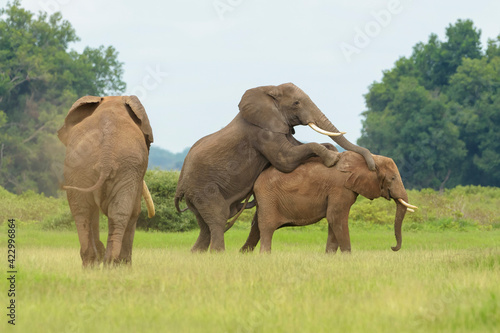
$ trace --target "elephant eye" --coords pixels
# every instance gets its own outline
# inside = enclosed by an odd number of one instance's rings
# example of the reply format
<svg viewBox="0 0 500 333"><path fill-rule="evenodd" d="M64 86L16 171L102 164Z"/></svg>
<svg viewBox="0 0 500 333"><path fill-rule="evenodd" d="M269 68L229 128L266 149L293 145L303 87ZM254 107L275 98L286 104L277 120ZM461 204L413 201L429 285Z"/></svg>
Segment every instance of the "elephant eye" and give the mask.
<svg viewBox="0 0 500 333"><path fill-rule="evenodd" d="M296 101L292 104L295 106L299 105L301 103L298 101Z"/></svg>

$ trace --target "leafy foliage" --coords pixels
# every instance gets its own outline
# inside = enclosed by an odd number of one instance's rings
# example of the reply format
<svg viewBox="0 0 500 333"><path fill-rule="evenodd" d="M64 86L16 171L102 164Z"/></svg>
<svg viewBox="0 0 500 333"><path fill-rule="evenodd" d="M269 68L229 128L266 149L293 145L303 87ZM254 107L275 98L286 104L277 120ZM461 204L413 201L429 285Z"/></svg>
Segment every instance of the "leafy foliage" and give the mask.
<svg viewBox="0 0 500 333"><path fill-rule="evenodd" d="M401 57L391 70L385 71L381 82L374 82L365 97L368 110L364 112L362 135L358 143L368 148L374 153L392 157L398 165L406 186L410 188L440 188L471 184L491 186L500 186L500 36L495 40L489 40L486 51L482 51L480 41L481 31L476 29L470 20L458 20L455 25L450 25L446 30L447 41L441 42L435 34L430 35L428 43L417 43L410 58Z"/></svg>
<svg viewBox="0 0 500 333"><path fill-rule="evenodd" d="M88 47L81 53L68 49L70 44L79 40L74 29L68 21L63 20L60 12L49 16L42 12L37 17L32 13L21 8L19 1L13 1L0 11L0 184L11 192L20 193L28 189L54 196L59 185L64 157L64 147L55 136L69 108L76 99L85 95L105 95L119 93L125 91L125 84L121 78L123 74L122 63L117 60L117 53L114 48L101 46L95 49Z"/></svg>
<svg viewBox="0 0 500 333"><path fill-rule="evenodd" d="M146 174L145 179L152 197L155 207L156 215L150 220L144 202L142 204L142 210L137 223L137 228L146 230L167 231L185 231L193 229L197 227L196 217L189 211L178 213L174 204L174 199L179 176L179 172L169 171L149 170Z"/></svg>
<svg viewBox="0 0 500 333"><path fill-rule="evenodd" d="M476 229L488 230L500 228L500 188L476 186L458 186L453 189L446 189L441 193L432 189L408 190L409 202L420 208L414 213L407 213L403 225L403 230L440 230L455 229L459 230ZM54 198L28 191L20 195L13 194L0 187L0 209L4 214L2 224L9 218L14 218L22 224L38 224L45 230L76 230L66 198ZM190 210L179 214L174 207L173 200L179 172L154 170L146 172L146 180L156 208L156 216L152 219L147 219L147 212L144 202L137 226L140 229L155 231L184 231L197 228L196 220ZM371 229L375 227L391 228L394 221L396 206L394 202L382 199L370 200L360 197L350 211L349 224L362 229ZM248 230L255 210L255 208L244 211L233 228ZM100 216L100 230L107 230L106 216ZM307 228L326 228L326 220L318 224Z"/></svg>

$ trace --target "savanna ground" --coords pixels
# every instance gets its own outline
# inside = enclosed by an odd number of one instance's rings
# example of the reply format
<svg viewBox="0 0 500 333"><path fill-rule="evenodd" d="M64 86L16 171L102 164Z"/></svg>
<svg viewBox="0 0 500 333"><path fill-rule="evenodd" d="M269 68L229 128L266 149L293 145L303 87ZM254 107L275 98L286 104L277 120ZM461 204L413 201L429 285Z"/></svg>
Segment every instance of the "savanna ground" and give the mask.
<svg viewBox="0 0 500 333"><path fill-rule="evenodd" d="M36 217L46 215L61 205L61 199L34 200L35 194L13 197L3 193L2 209L17 217L16 244L16 326L7 325L8 285L7 278L0 279L2 317L0 331L37 332L351 332L500 332L500 222L497 214L500 190L488 188L462 188L442 195L428 191L410 191L410 202L419 206L420 210L406 219L403 230L403 247L398 253L389 249L395 242L391 224L394 214L394 204L384 200L360 201L351 215L351 235L353 252L349 255L325 255L324 251L327 233L325 222L305 228L283 228L274 234L272 255L240 254L238 250L244 242L249 230L249 222L240 222L226 233L226 252L221 254L191 254L189 250L198 235L196 230L180 233L169 233L136 231L132 267L107 270L82 270L77 235L74 230L52 230L43 226L48 223ZM3 253L2 275L7 276L7 222L0 226L0 248ZM370 213L381 217L385 214L387 222L358 222L359 216ZM29 211L33 216L20 206L32 201ZM382 213L381 207L390 205L390 214ZM106 232L102 229L101 239L106 240ZM440 211L447 212L446 217L438 216Z"/></svg>

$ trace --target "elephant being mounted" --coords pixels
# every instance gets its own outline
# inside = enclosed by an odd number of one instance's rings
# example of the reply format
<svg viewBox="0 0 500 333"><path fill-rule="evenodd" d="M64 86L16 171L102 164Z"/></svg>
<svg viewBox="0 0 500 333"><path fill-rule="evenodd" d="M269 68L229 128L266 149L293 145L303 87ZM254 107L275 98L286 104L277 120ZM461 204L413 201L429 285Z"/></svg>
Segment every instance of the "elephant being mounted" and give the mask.
<svg viewBox="0 0 500 333"><path fill-rule="evenodd" d="M293 127L299 125L308 125L321 133L329 136L344 149L356 152L363 156L370 170L375 170L375 163L372 155L367 149L354 145L345 138L303 91L291 82L277 86L263 86L247 90L239 103L239 113L226 127L197 141L186 156L180 175L175 198L176 209L180 212L179 202L184 198L188 207L196 216L201 232L191 251L206 251L210 247L212 251L221 251L225 250L224 239L224 231L227 220L237 214L242 208L241 202L252 193L254 183L261 172L271 164L281 172L291 172L310 157L319 156L325 166L331 167L339 160L339 154L333 145L313 143L302 144L293 137L294 131Z"/></svg>

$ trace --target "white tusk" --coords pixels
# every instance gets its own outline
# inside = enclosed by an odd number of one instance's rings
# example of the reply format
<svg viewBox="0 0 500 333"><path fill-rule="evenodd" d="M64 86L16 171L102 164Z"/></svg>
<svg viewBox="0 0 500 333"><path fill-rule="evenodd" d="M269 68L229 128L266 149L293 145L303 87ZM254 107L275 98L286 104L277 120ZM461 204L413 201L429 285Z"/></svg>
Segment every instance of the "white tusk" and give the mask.
<svg viewBox="0 0 500 333"><path fill-rule="evenodd" d="M314 130L322 134L329 136L339 136L345 134L346 134L346 132L342 132L336 133L327 131L320 128L312 122L307 124Z"/></svg>
<svg viewBox="0 0 500 333"><path fill-rule="evenodd" d="M148 213L148 217L151 218L155 216L155 210L151 195L146 184L144 180L143 181L143 189L142 194L145 200Z"/></svg>
<svg viewBox="0 0 500 333"><path fill-rule="evenodd" d="M397 200L402 204L408 208L417 209L418 209L418 207L407 203L402 199L400 198Z"/></svg>
<svg viewBox="0 0 500 333"><path fill-rule="evenodd" d="M416 211L412 209L410 209L412 208L407 208L407 211L414 213Z"/></svg>

